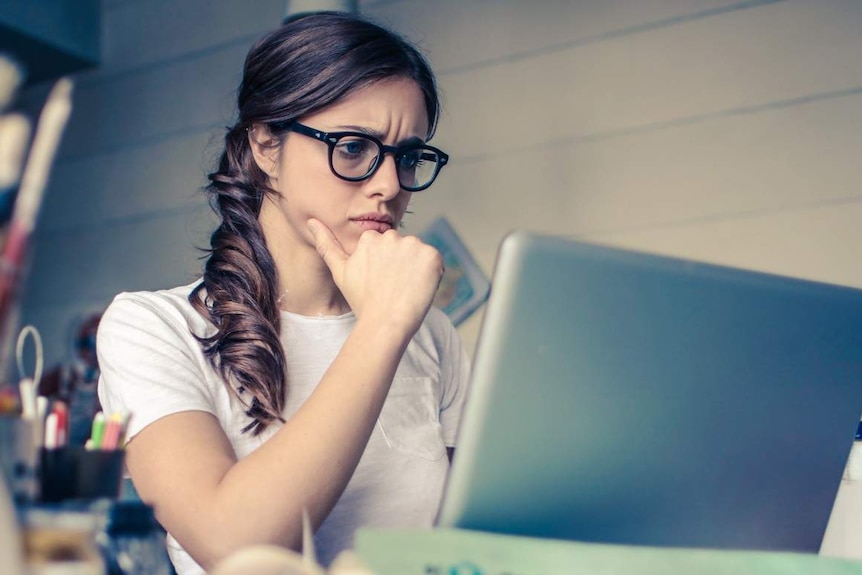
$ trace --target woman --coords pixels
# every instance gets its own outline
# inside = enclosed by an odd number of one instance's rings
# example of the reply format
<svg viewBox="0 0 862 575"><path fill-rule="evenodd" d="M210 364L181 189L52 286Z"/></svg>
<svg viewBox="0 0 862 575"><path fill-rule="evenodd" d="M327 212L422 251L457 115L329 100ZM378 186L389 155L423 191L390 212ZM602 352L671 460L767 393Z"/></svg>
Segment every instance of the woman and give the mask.
<svg viewBox="0 0 862 575"><path fill-rule="evenodd" d="M359 526L431 526L439 504L463 400L468 361L451 322L430 304L444 269L439 253L416 238L397 233L411 194L429 187L448 157L428 144L439 114L435 79L420 53L395 34L353 15L325 13L302 17L265 36L249 51L238 96L238 122L227 131L223 155L207 189L221 221L213 235L202 281L172 290L119 294L106 311L99 329L100 396L105 412L132 412L127 445L127 466L141 499L153 504L168 533L171 558L180 574L202 572L239 547L271 542L298 549L301 539L301 515L306 508L316 530L316 549L323 565L349 545Z"/></svg>

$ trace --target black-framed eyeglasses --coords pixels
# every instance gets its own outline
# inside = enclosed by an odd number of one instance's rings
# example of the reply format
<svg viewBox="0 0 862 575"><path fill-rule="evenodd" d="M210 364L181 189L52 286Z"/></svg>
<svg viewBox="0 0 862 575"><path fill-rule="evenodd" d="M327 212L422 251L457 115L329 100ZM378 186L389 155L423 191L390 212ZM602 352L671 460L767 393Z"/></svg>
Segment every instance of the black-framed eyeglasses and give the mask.
<svg viewBox="0 0 862 575"><path fill-rule="evenodd" d="M401 189L411 192L418 192L426 189L433 183L443 166L447 164L449 158L446 153L430 145L419 143L396 146L387 146L373 136L357 132L323 132L296 122L287 126L288 130L316 139L327 144L329 152L329 165L333 174L346 181L357 182L370 178L382 164L382 159L386 153L391 153L395 160L398 179Z"/></svg>

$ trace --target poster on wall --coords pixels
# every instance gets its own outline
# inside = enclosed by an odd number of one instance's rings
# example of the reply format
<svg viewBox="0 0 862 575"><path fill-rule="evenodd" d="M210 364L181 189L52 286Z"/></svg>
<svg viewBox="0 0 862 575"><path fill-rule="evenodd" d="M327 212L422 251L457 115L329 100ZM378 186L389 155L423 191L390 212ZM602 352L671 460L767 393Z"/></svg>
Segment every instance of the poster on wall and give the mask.
<svg viewBox="0 0 862 575"><path fill-rule="evenodd" d="M446 218L440 217L435 220L422 232L418 234L421 239L438 250L444 261L445 271L433 303L447 314L454 325L457 326L469 317L487 300L490 292L490 282Z"/></svg>

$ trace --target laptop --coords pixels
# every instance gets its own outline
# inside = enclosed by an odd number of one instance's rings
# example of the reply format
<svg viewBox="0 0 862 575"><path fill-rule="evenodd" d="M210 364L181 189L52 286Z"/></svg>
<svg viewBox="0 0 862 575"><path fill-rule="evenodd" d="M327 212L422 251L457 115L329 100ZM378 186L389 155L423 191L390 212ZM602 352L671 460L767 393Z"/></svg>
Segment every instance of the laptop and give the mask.
<svg viewBox="0 0 862 575"><path fill-rule="evenodd" d="M499 248L490 296L475 353L470 394L465 406L457 448L437 526L537 537L635 545L818 552L862 411L862 290L613 248L521 231L508 235Z"/></svg>

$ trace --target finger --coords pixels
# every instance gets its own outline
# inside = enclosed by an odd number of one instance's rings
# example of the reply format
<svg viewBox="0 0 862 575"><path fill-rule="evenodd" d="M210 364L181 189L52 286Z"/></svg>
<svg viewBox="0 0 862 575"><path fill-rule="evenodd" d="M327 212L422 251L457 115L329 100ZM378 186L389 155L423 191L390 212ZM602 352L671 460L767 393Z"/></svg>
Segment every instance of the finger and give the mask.
<svg viewBox="0 0 862 575"><path fill-rule="evenodd" d="M333 278L340 278L345 262L349 258L340 243L330 229L324 224L318 220L312 218L307 221L307 225L314 239L316 249L333 274Z"/></svg>

